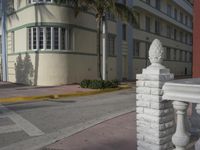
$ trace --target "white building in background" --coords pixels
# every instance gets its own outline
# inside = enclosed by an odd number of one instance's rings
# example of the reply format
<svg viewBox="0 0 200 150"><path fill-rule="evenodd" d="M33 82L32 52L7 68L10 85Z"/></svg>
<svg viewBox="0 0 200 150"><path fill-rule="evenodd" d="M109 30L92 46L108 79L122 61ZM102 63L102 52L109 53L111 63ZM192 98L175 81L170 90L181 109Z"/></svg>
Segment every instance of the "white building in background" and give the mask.
<svg viewBox="0 0 200 150"><path fill-rule="evenodd" d="M97 56L96 23L94 14L87 12L82 12L76 19L73 14L73 9L70 3L59 5L55 4L52 0L41 0L38 2L31 0L25 1L13 0L11 5L14 11L8 16L7 29L8 71L8 77L9 81L34 85L56 85L78 83L84 79L97 79ZM147 53L150 43L156 38L160 39L165 48L165 65L169 67L176 75L191 75L192 43L192 6L187 0L123 0L121 2L129 6L133 6L137 12L137 19L139 24L139 28L135 28L125 23L116 21L112 15L108 15L107 55L107 71L108 79L119 79L134 80L137 73L141 72L142 68L148 65L148 55Z"/></svg>
<svg viewBox="0 0 200 150"><path fill-rule="evenodd" d="M135 75L141 72L141 69L148 65L148 54L147 54L150 44L155 38L160 39L164 46L165 50L165 65L171 69L171 71L175 73L175 75L191 75L192 49L192 4L185 0L135 0L127 2L129 6L132 4L138 13L139 27L133 29L125 24L122 24L122 28L118 30L118 32L122 31L122 38L121 42L118 42L120 49L121 58L122 66L118 70L122 71L121 76L123 78L135 79ZM133 42L133 45L129 44ZM128 63L130 65L124 65Z"/></svg>

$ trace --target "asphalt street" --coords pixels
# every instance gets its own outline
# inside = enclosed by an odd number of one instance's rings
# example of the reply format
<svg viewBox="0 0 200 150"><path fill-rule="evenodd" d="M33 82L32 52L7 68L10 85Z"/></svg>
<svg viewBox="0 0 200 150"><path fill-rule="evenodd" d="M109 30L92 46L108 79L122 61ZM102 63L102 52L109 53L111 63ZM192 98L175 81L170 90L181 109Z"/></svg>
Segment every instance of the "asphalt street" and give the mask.
<svg viewBox="0 0 200 150"><path fill-rule="evenodd" d="M107 93L90 96L68 98L56 99L51 99L37 102L33 102L9 104L0 105L0 150L36 150L61 139L93 126L104 121L115 117L135 110L135 93L133 89L124 90L110 93Z"/></svg>

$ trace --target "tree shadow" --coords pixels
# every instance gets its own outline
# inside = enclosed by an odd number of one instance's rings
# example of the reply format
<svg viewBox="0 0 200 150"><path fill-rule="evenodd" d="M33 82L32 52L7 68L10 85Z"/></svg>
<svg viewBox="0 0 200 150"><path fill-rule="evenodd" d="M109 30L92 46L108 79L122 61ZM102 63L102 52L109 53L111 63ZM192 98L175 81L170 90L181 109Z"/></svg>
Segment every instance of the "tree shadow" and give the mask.
<svg viewBox="0 0 200 150"><path fill-rule="evenodd" d="M20 53L19 56L17 58L15 65L15 69L16 83L19 83L29 85L33 85L34 83L34 72L33 65L31 61L30 55L27 53L26 52L24 59L22 57Z"/></svg>

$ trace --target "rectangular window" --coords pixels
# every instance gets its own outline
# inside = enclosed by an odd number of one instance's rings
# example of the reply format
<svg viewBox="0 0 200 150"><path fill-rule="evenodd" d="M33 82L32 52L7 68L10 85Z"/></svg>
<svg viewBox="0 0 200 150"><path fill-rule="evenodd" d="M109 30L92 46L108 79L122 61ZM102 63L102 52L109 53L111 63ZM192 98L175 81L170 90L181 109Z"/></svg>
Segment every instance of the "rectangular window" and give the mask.
<svg viewBox="0 0 200 150"><path fill-rule="evenodd" d="M185 42L187 45L188 38L188 34L186 32L185 34Z"/></svg>
<svg viewBox="0 0 200 150"><path fill-rule="evenodd" d="M161 1L160 0L156 0L155 3L155 8L159 10L161 9Z"/></svg>
<svg viewBox="0 0 200 150"><path fill-rule="evenodd" d="M44 49L44 28L39 28L39 49Z"/></svg>
<svg viewBox="0 0 200 150"><path fill-rule="evenodd" d="M137 24L136 28L140 28L140 14L137 12L135 12L135 18L138 25Z"/></svg>
<svg viewBox="0 0 200 150"><path fill-rule="evenodd" d="M167 25L167 37L170 38L171 38L171 35L172 29L170 25Z"/></svg>
<svg viewBox="0 0 200 150"><path fill-rule="evenodd" d="M66 49L65 45L65 41L66 37L65 39L66 35L65 30L63 27L61 30L61 43L60 41L61 46L61 50L65 50Z"/></svg>
<svg viewBox="0 0 200 150"><path fill-rule="evenodd" d="M172 6L169 4L167 4L167 16L168 14L171 18L172 12Z"/></svg>
<svg viewBox="0 0 200 150"><path fill-rule="evenodd" d="M185 53L186 52L182 51L182 61L185 61Z"/></svg>
<svg viewBox="0 0 200 150"><path fill-rule="evenodd" d="M145 30L148 32L150 32L150 17L146 16L145 19Z"/></svg>
<svg viewBox="0 0 200 150"><path fill-rule="evenodd" d="M188 25L188 16L185 16L185 25Z"/></svg>
<svg viewBox="0 0 200 150"><path fill-rule="evenodd" d="M180 42L183 42L183 33L184 32L180 31Z"/></svg>
<svg viewBox="0 0 200 150"><path fill-rule="evenodd" d="M51 27L47 27L46 30L46 47L47 49L51 49Z"/></svg>
<svg viewBox="0 0 200 150"><path fill-rule="evenodd" d="M177 53L176 49L174 49L173 60L175 60L176 62Z"/></svg>
<svg viewBox="0 0 200 150"><path fill-rule="evenodd" d="M177 20L177 9L175 7L174 12L174 19Z"/></svg>
<svg viewBox="0 0 200 150"><path fill-rule="evenodd" d="M178 30L174 29L174 39L177 40L177 31Z"/></svg>
<svg viewBox="0 0 200 150"><path fill-rule="evenodd" d="M49 50L53 50L51 49L58 50L64 50L66 49L66 45L69 45L72 37L66 37L66 33L70 32L68 31L64 28L54 27L30 27L32 28L28 28L28 49L33 50L38 50L36 49L44 50L48 49ZM68 38L68 42L66 39Z"/></svg>
<svg viewBox="0 0 200 150"><path fill-rule="evenodd" d="M160 21L156 20L155 21L155 32L156 34L160 34Z"/></svg>
<svg viewBox="0 0 200 150"><path fill-rule="evenodd" d="M192 45L193 41L193 38L191 34L190 33L189 40L190 43L188 44Z"/></svg>
<svg viewBox="0 0 200 150"><path fill-rule="evenodd" d="M114 56L115 54L115 36L111 35L108 35L108 55L110 56Z"/></svg>
<svg viewBox="0 0 200 150"><path fill-rule="evenodd" d="M33 34L33 49L36 50L37 48L37 29L38 28L34 27L32 32L33 32L32 36Z"/></svg>
<svg viewBox="0 0 200 150"><path fill-rule="evenodd" d="M167 60L171 60L171 51L169 47L167 47L166 50L166 58Z"/></svg>
<svg viewBox="0 0 200 150"><path fill-rule="evenodd" d="M29 28L28 31L28 39L29 37L28 43L28 47L30 51L32 48L32 28Z"/></svg>
<svg viewBox="0 0 200 150"><path fill-rule="evenodd" d="M187 52L185 50L184 55L184 61L187 62Z"/></svg>
<svg viewBox="0 0 200 150"><path fill-rule="evenodd" d="M74 40L74 35L73 30L74 29L70 28L68 29L66 35L67 33L67 44L66 48L69 50L73 49L74 43L73 44Z"/></svg>
<svg viewBox="0 0 200 150"><path fill-rule="evenodd" d="M54 49L57 49L55 50L59 49L59 35L58 28L54 28L53 32L54 30Z"/></svg>
<svg viewBox="0 0 200 150"><path fill-rule="evenodd" d="M192 62L192 54L193 53L189 52L189 62Z"/></svg>
<svg viewBox="0 0 200 150"><path fill-rule="evenodd" d="M133 56L135 57L139 57L141 55L139 54L140 48L140 41L136 40L133 40Z"/></svg>
<svg viewBox="0 0 200 150"><path fill-rule="evenodd" d="M180 12L180 22L183 23L183 14L184 13Z"/></svg>
<svg viewBox="0 0 200 150"><path fill-rule="evenodd" d="M122 30L123 40L126 41L126 35L127 37L126 30L126 24L123 24L122 26Z"/></svg>
<svg viewBox="0 0 200 150"><path fill-rule="evenodd" d="M193 21L191 16L189 20L190 20L189 26L192 28L193 26Z"/></svg>
<svg viewBox="0 0 200 150"><path fill-rule="evenodd" d="M182 61L182 51L180 49L179 54L179 60Z"/></svg>

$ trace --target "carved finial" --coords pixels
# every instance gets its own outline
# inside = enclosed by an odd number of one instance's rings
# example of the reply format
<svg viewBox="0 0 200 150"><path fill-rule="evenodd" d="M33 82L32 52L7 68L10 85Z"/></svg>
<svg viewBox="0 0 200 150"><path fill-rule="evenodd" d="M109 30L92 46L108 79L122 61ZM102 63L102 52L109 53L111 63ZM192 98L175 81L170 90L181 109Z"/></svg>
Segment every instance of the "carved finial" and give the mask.
<svg viewBox="0 0 200 150"><path fill-rule="evenodd" d="M155 39L152 43L149 50L149 58L152 65L161 64L162 64L164 56L164 50L161 42L159 41L161 40Z"/></svg>

